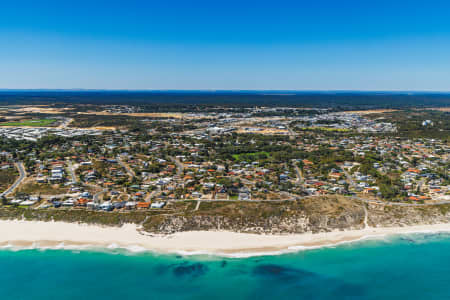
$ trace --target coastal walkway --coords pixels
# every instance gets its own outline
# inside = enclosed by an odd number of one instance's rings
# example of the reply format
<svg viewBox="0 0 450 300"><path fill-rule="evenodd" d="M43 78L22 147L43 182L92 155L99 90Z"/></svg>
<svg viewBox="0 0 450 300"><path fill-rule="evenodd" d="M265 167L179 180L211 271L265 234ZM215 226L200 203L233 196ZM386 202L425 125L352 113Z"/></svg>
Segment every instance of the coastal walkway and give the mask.
<svg viewBox="0 0 450 300"><path fill-rule="evenodd" d="M363 207L365 215L364 218L364 229L365 229L369 228L368 221L368 211L366 206L364 202L363 205Z"/></svg>
<svg viewBox="0 0 450 300"><path fill-rule="evenodd" d="M201 203L201 200L198 200L196 205L195 210L196 212L199 208Z"/></svg>

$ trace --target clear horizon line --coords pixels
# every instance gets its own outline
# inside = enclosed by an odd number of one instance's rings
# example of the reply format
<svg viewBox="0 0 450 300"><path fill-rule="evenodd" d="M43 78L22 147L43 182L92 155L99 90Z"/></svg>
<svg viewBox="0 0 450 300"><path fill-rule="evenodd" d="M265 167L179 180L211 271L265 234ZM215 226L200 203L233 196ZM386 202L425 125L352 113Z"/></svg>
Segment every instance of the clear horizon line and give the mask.
<svg viewBox="0 0 450 300"><path fill-rule="evenodd" d="M270 93L275 92L296 92L301 93L306 92L329 93L357 92L372 93L450 93L450 90L389 90L353 89L277 89L125 89L81 88L9 88L0 88L0 92L7 91L16 91L20 92L33 91L65 91L69 92L71 91L75 92L79 91L92 92L100 91L109 92L213 92L266 92Z"/></svg>

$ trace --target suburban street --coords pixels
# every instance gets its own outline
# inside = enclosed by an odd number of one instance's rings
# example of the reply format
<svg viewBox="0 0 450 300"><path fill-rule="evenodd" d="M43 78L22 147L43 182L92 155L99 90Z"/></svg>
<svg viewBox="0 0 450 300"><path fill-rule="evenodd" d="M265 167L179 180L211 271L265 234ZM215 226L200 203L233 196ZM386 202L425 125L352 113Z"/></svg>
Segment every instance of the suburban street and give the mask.
<svg viewBox="0 0 450 300"><path fill-rule="evenodd" d="M174 157L170 157L171 160L176 164L177 168L177 175L181 177L183 173L184 168L182 163L176 158Z"/></svg>
<svg viewBox="0 0 450 300"><path fill-rule="evenodd" d="M120 157L117 157L117 160L120 165L124 168L130 177L130 178L134 178L136 175L134 171L129 167L129 165L122 161Z"/></svg>
<svg viewBox="0 0 450 300"><path fill-rule="evenodd" d="M71 160L67 160L68 164L68 167L71 178L73 183L77 183L78 181L76 176L75 175L75 170L73 164Z"/></svg>
<svg viewBox="0 0 450 300"><path fill-rule="evenodd" d="M288 129L289 136L291 140L295 140L297 136L297 133L291 129L287 124L286 126L287 131Z"/></svg>
<svg viewBox="0 0 450 300"><path fill-rule="evenodd" d="M19 172L19 178L6 190L2 193L1 192L0 196L5 196L9 194L15 190L22 182L26 177L26 174L25 169L22 162L19 162L15 164Z"/></svg>
<svg viewBox="0 0 450 300"><path fill-rule="evenodd" d="M354 181L351 175L343 168L342 170L346 177L348 182L351 187L356 188L357 186L357 185Z"/></svg>
<svg viewBox="0 0 450 300"><path fill-rule="evenodd" d="M303 179L300 168L298 166L295 162L296 161L293 161L293 165L295 169L297 178L296 183L298 185L303 185Z"/></svg>
<svg viewBox="0 0 450 300"><path fill-rule="evenodd" d="M108 191L108 189L104 189L100 191L93 195L93 201L96 203L100 203L100 199L99 198L100 196Z"/></svg>

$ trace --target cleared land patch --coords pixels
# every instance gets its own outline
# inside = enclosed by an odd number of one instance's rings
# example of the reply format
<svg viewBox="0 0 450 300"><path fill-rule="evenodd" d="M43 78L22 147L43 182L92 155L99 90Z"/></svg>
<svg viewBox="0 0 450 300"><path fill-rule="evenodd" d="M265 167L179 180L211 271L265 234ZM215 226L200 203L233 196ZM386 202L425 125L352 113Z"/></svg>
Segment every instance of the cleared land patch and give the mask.
<svg viewBox="0 0 450 300"><path fill-rule="evenodd" d="M394 112L399 111L396 109L374 109L370 110L365 110L349 111L345 111L342 113L353 114L365 115L370 114L378 114Z"/></svg>
<svg viewBox="0 0 450 300"><path fill-rule="evenodd" d="M1 169L0 172L0 191L2 192L4 191L10 186L14 183L18 176L19 175L16 169L14 168L11 168L7 169Z"/></svg>
<svg viewBox="0 0 450 300"><path fill-rule="evenodd" d="M322 127L302 127L301 130L314 130L321 131L338 132L348 132L352 130L345 128L340 128Z"/></svg>
<svg viewBox="0 0 450 300"><path fill-rule="evenodd" d="M102 112L89 111L87 112L78 112L78 114L85 115L91 115L112 116L124 116L141 117L145 117L164 118L181 118L186 117L181 113L122 113L106 112L102 111Z"/></svg>

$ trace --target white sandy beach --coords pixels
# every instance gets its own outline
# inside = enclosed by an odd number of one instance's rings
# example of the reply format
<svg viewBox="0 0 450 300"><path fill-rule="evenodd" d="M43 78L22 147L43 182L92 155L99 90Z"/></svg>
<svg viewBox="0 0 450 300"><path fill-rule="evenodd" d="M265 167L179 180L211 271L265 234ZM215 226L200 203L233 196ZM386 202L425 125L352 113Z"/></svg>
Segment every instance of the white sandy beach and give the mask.
<svg viewBox="0 0 450 300"><path fill-rule="evenodd" d="M364 239L396 234L419 232L441 232L450 231L450 224L423 225L419 226L380 228L369 228L361 230L340 231L314 234L310 233L287 235L263 235L239 233L220 231L202 231L182 232L167 236L150 236L139 233L136 226L130 224L119 228L59 222L13 221L0 220L0 246L24 248L28 247L45 248L92 248L96 247L107 248L123 248L135 251L151 251L165 253L199 254L205 253L229 256L247 256L267 254L275 254L283 252L296 251L301 249L327 246Z"/></svg>

